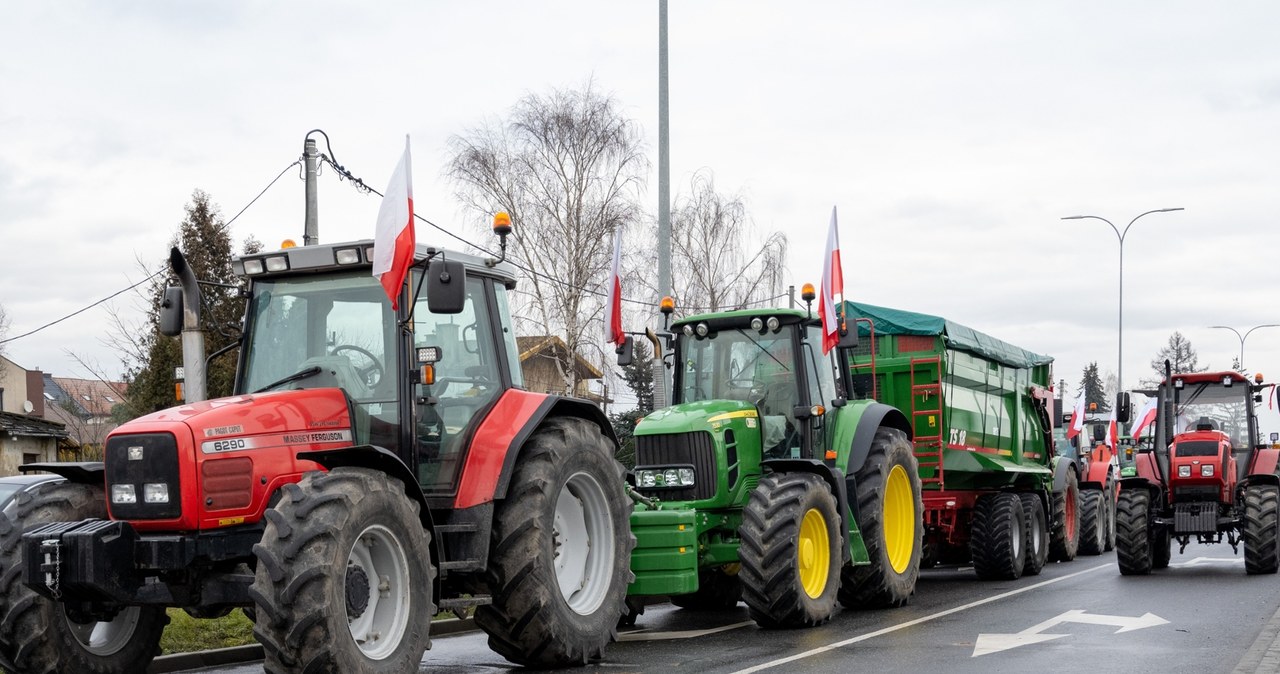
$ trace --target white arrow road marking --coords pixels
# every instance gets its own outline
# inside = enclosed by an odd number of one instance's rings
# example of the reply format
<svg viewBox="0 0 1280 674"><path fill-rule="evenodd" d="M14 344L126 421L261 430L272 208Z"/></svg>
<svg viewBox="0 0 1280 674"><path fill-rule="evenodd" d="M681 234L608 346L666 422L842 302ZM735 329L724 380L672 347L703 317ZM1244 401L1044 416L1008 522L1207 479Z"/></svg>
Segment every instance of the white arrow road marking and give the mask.
<svg viewBox="0 0 1280 674"><path fill-rule="evenodd" d="M1222 564L1228 565L1243 564L1243 558L1238 557L1230 558L1208 557L1197 557L1188 561L1168 564L1171 567L1183 567L1202 566Z"/></svg>
<svg viewBox="0 0 1280 674"><path fill-rule="evenodd" d="M680 631L650 632L639 630L619 634L617 641L650 641L665 640L688 639L739 628L755 624L753 620L708 629Z"/></svg>
<svg viewBox="0 0 1280 674"><path fill-rule="evenodd" d="M1065 622L1114 626L1120 628L1116 634L1169 623L1170 622L1149 612L1139 617L1120 616L1100 614L1089 614L1082 610L1071 610L1014 634L978 634L972 658L1025 645L1047 641L1070 635L1064 634L1041 634L1042 631Z"/></svg>

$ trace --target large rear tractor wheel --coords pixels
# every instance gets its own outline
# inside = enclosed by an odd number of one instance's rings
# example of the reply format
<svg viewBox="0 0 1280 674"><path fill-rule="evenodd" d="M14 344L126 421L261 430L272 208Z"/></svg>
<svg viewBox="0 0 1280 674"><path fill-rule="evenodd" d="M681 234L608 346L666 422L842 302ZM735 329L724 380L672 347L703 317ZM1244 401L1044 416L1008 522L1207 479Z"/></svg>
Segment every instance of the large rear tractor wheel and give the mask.
<svg viewBox="0 0 1280 674"><path fill-rule="evenodd" d="M923 550L923 506L917 462L910 442L902 431L883 427L877 430L867 457L855 476L858 525L870 558L870 565L847 565L842 568L838 600L847 608L875 608L904 606L915 591Z"/></svg>
<svg viewBox="0 0 1280 674"><path fill-rule="evenodd" d="M1042 499L1036 493L1021 493L1020 496L1028 526L1026 562L1023 568L1023 575L1030 576L1038 575L1046 564L1048 556L1048 541L1049 533Z"/></svg>
<svg viewBox="0 0 1280 674"><path fill-rule="evenodd" d="M614 458L614 447L597 425L583 419L559 417L547 420L521 448L506 498L496 508L490 551L489 583L494 603L476 609L475 623L488 633L490 648L509 660L523 666L542 668L583 665L602 656L605 646L616 638L616 627L625 613L626 588L633 578L628 564L635 539L628 528L632 504L625 492L624 469Z"/></svg>
<svg viewBox="0 0 1280 674"><path fill-rule="evenodd" d="M20 493L0 517L0 649L0 664L5 671L38 674L69 672L100 674L130 674L144 671L158 654L161 635L169 619L163 608L134 606L121 609L110 621L83 621L70 618L61 604L36 593L21 582L25 572L21 541L22 532L50 522L70 522L93 518L107 518L103 488L95 486L62 482L39 487L30 493Z"/></svg>
<svg viewBox="0 0 1280 674"><path fill-rule="evenodd" d="M673 605L690 610L721 610L736 607L742 596L742 585L736 573L731 575L722 567L702 570L699 574L699 589L693 593L671 596L670 601ZM733 571L738 571L735 564Z"/></svg>
<svg viewBox="0 0 1280 674"><path fill-rule="evenodd" d="M970 535L970 550L975 571L982 580L1015 580L1021 576L1026 565L1028 528L1022 500L1016 493L988 493L979 497L975 504Z"/></svg>
<svg viewBox="0 0 1280 674"><path fill-rule="evenodd" d="M1148 575L1153 567L1153 543L1159 532L1153 532L1149 522L1150 492L1140 488L1121 490L1117 507L1117 537L1116 548L1118 564L1122 575ZM1168 535L1165 531L1162 535L1168 550Z"/></svg>
<svg viewBox="0 0 1280 674"><path fill-rule="evenodd" d="M843 538L835 500L827 484L817 475L805 473L773 473L762 478L751 495L743 514L743 522L739 529L741 568L739 575L743 586L743 597L754 620L764 628L788 628L819 625L829 620L834 611L842 559L841 542Z"/></svg>
<svg viewBox="0 0 1280 674"><path fill-rule="evenodd" d="M1081 531L1078 554L1093 556L1102 554L1106 545L1107 521L1107 505L1104 500L1104 494L1101 490L1093 489L1086 489L1081 492L1081 502L1080 517Z"/></svg>
<svg viewBox="0 0 1280 674"><path fill-rule="evenodd" d="M329 472L312 472L283 490L284 498L266 515L267 524L261 542L253 547L259 563L250 593L256 605L255 636L265 649L265 672L331 672L381 674L416 670L428 643L428 628L435 611L432 595L434 570L429 557L429 533L422 527L418 503L408 497L401 482L380 471L341 466Z"/></svg>
<svg viewBox="0 0 1280 674"><path fill-rule="evenodd" d="M1244 495L1245 514L1242 529L1242 535L1245 546L1245 567L1248 575L1275 574L1280 567L1280 506L1280 489L1274 485L1256 484L1246 488Z"/></svg>
<svg viewBox="0 0 1280 674"><path fill-rule="evenodd" d="M1071 561L1076 557L1080 543L1080 496L1077 477L1073 471L1068 470L1065 487L1061 490L1053 493L1053 518L1050 535L1049 561Z"/></svg>

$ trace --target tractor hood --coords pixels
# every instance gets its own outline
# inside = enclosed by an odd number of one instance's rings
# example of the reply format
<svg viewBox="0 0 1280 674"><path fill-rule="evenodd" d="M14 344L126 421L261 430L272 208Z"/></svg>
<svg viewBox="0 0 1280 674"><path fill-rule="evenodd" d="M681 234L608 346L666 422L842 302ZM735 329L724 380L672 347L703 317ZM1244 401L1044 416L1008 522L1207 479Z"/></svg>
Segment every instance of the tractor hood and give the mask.
<svg viewBox="0 0 1280 674"><path fill-rule="evenodd" d="M339 388L322 388L277 391L228 397L171 407L133 420L116 428L112 435L140 432L176 422L189 426L197 443L214 438L303 431L314 432L332 431L338 429L349 432L351 425L349 404L346 395ZM306 440L296 440L296 444L304 444Z"/></svg>
<svg viewBox="0 0 1280 674"><path fill-rule="evenodd" d="M757 428L759 423L759 414L756 407L748 402L733 400L710 400L675 405L658 410L639 420L635 429L635 435L648 435L682 433L697 431L718 431L726 424L735 420L739 421L747 428Z"/></svg>

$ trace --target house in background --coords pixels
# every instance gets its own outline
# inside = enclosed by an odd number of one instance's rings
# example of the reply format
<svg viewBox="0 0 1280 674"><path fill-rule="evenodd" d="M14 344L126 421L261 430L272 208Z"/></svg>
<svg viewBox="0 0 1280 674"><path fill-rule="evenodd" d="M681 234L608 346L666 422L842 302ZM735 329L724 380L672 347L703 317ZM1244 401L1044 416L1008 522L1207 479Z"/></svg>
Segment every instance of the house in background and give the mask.
<svg viewBox="0 0 1280 674"><path fill-rule="evenodd" d="M38 370L28 370L0 355L0 475L18 475L18 466L27 463L57 461L59 449L71 446L67 429L62 423L45 418L47 407L44 392L44 374Z"/></svg>
<svg viewBox="0 0 1280 674"><path fill-rule="evenodd" d="M587 400L602 406L612 402L607 396L607 390L603 384L603 374L598 368L578 354L573 354L578 383L572 392L567 391L565 383L557 370L555 359L569 354L567 346L559 336L517 336L517 347L520 352L519 359L526 389L536 392L571 396ZM591 381L600 381L604 394L590 390Z"/></svg>
<svg viewBox="0 0 1280 674"><path fill-rule="evenodd" d="M43 396L46 402L46 418L63 423L69 432L71 442L76 445L75 460L99 460L107 435L118 426L112 419L112 410L125 401L126 384L119 382L105 382L97 380L57 377L45 374Z"/></svg>

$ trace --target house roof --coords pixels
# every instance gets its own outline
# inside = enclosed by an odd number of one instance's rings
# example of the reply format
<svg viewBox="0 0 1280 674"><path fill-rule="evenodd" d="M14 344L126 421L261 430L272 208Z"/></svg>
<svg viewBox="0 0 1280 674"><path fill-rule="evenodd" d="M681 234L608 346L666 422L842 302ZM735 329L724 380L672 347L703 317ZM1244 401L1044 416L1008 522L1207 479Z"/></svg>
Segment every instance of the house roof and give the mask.
<svg viewBox="0 0 1280 674"><path fill-rule="evenodd" d="M68 438L68 432L63 424L25 415L21 415L7 412L0 412L0 433L13 436Z"/></svg>
<svg viewBox="0 0 1280 674"><path fill-rule="evenodd" d="M66 409L69 405L78 416L109 416L113 407L125 401L124 395L127 385L120 382L105 382L98 380L57 377L45 374L45 391L47 400Z"/></svg>
<svg viewBox="0 0 1280 674"><path fill-rule="evenodd" d="M520 352L519 359L521 363L538 356L562 355L568 353L567 345L559 336L551 335L543 335L539 336L517 336L517 347ZM594 365L578 354L574 354L578 376L583 380L603 378L603 373Z"/></svg>

